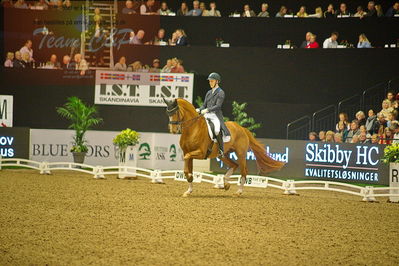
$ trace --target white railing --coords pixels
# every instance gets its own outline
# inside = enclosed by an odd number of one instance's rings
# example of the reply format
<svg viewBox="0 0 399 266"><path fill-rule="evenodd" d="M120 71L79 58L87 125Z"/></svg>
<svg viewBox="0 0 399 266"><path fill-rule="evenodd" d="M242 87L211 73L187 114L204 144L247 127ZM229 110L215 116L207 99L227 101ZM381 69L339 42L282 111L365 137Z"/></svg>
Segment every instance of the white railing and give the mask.
<svg viewBox="0 0 399 266"><path fill-rule="evenodd" d="M23 159L14 158L0 159L0 170L4 167L19 167L37 170L42 174L51 174L51 171L58 170L62 170L77 171L89 174L98 179L103 178L107 175L115 175L136 176L151 179L151 183L163 183L163 179L173 179L177 181L185 181L184 173L180 170L152 170L138 167L118 166L110 166L106 167L68 162L39 162ZM344 193L362 197L363 201L375 202L377 197L399 197L399 188L395 187L378 187L368 186L364 187L338 182L310 180L303 181L285 180L264 176L248 175L245 186L251 187L264 188L270 187L280 189L284 191L283 193L289 195L296 195L298 190L320 190ZM194 172L193 175L194 178L193 183L199 183L203 182L212 184L217 188L223 188L224 184L223 175L213 175L208 173ZM238 184L239 175L232 175L230 184Z"/></svg>

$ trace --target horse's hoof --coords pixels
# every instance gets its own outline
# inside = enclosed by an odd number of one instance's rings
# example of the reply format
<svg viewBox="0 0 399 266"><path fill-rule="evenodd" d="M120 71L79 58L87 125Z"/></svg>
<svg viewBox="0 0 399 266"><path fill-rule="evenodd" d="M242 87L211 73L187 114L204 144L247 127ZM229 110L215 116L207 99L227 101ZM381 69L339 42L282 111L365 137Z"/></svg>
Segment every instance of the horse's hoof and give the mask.
<svg viewBox="0 0 399 266"><path fill-rule="evenodd" d="M242 196L242 192L237 191L237 192L233 194L235 197L239 197Z"/></svg>
<svg viewBox="0 0 399 266"><path fill-rule="evenodd" d="M230 183L224 183L224 187L225 191L226 191L230 189Z"/></svg>
<svg viewBox="0 0 399 266"><path fill-rule="evenodd" d="M191 192L187 192L187 191L183 193L182 197L189 197L191 194Z"/></svg>

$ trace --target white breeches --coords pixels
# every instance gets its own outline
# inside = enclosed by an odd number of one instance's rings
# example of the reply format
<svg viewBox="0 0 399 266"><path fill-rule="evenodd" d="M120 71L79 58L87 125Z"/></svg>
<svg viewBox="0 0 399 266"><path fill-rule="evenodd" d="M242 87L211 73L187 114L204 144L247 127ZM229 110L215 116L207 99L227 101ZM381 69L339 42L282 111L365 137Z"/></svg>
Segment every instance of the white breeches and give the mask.
<svg viewBox="0 0 399 266"><path fill-rule="evenodd" d="M207 119L210 119L214 125L215 129L214 130L216 135L219 135L220 129L220 122L218 118L215 113L207 113L203 116Z"/></svg>

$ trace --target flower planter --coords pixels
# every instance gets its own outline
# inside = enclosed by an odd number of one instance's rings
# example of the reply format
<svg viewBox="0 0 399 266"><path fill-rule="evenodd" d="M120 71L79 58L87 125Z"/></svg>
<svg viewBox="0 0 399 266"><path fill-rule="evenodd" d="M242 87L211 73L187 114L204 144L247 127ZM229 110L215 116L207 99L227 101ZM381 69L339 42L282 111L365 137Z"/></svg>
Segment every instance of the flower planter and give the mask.
<svg viewBox="0 0 399 266"><path fill-rule="evenodd" d="M83 164L85 159L86 153L87 152L72 152L74 161L74 163L78 163Z"/></svg>
<svg viewBox="0 0 399 266"><path fill-rule="evenodd" d="M398 194L398 196L393 196L389 197L389 201L392 202L399 202L399 163L390 163L389 166L389 173L390 171L389 178L390 178L389 182L389 186L391 187L398 188L396 189L392 189L390 190L390 194Z"/></svg>
<svg viewBox="0 0 399 266"><path fill-rule="evenodd" d="M119 166L121 167L125 166L130 167L137 167L137 150L136 146L129 146L125 149L123 149L119 150ZM127 178L135 178L136 176L136 170L132 169L125 170L129 173L120 174L119 173L118 178L122 179Z"/></svg>

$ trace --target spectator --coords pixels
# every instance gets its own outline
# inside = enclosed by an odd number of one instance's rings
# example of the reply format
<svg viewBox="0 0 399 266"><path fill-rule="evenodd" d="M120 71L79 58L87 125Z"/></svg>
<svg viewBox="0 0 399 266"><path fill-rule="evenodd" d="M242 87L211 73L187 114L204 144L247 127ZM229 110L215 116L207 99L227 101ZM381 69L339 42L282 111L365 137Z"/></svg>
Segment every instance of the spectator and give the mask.
<svg viewBox="0 0 399 266"><path fill-rule="evenodd" d="M166 45L167 43L167 41L165 37L165 31L162 27L161 29L159 29L157 34L154 38L153 43L153 45Z"/></svg>
<svg viewBox="0 0 399 266"><path fill-rule="evenodd" d="M206 6L204 2L200 2L200 8L202 12L202 16L209 16L209 12L206 8Z"/></svg>
<svg viewBox="0 0 399 266"><path fill-rule="evenodd" d="M34 5L35 9L44 10L48 10L49 6L48 8L48 5L45 0L41 0L37 1Z"/></svg>
<svg viewBox="0 0 399 266"><path fill-rule="evenodd" d="M29 8L27 4L26 4L24 0L17 0L14 5L14 8L23 9L27 9Z"/></svg>
<svg viewBox="0 0 399 266"><path fill-rule="evenodd" d="M359 135L354 135L351 140L350 143L358 143L359 141Z"/></svg>
<svg viewBox="0 0 399 266"><path fill-rule="evenodd" d="M377 118L373 110L371 108L368 112L368 117L365 124L366 129L368 134L372 134L374 133L373 131L375 127L376 121L377 123Z"/></svg>
<svg viewBox="0 0 399 266"><path fill-rule="evenodd" d="M172 59L168 59L166 65L162 68L161 72L166 73L170 73L173 67L172 63Z"/></svg>
<svg viewBox="0 0 399 266"><path fill-rule="evenodd" d="M370 142L367 138L367 137L366 133L362 132L359 134L359 140L358 142L363 144L367 143L371 143Z"/></svg>
<svg viewBox="0 0 399 266"><path fill-rule="evenodd" d="M24 53L28 53L29 55L29 61L34 61L33 56L32 42L31 40L27 40L25 44L20 50L22 57Z"/></svg>
<svg viewBox="0 0 399 266"><path fill-rule="evenodd" d="M217 17L221 17L221 15L220 11L216 9L216 4L215 2L211 2L210 5L210 10L208 12L208 16Z"/></svg>
<svg viewBox="0 0 399 266"><path fill-rule="evenodd" d="M267 12L268 8L268 4L267 3L263 3L261 6L261 12L259 12L258 17L270 17L268 10Z"/></svg>
<svg viewBox="0 0 399 266"><path fill-rule="evenodd" d="M377 134L373 134L371 137L371 143L374 144L378 144L379 140L378 135Z"/></svg>
<svg viewBox="0 0 399 266"><path fill-rule="evenodd" d="M122 13L125 14L136 14L136 10L134 8L133 2L129 0L125 2L125 7L122 9Z"/></svg>
<svg viewBox="0 0 399 266"><path fill-rule="evenodd" d="M135 35L134 31L131 31L129 36L129 40L128 43L131 44L135 44L133 43L135 39L135 37L134 39Z"/></svg>
<svg viewBox="0 0 399 266"><path fill-rule="evenodd" d="M155 0L148 0L140 6L140 14L143 15L156 15L158 14L154 8Z"/></svg>
<svg viewBox="0 0 399 266"><path fill-rule="evenodd" d="M63 1L61 0L57 0L55 7L54 5L53 7L58 10L61 11L63 11Z"/></svg>
<svg viewBox="0 0 399 266"><path fill-rule="evenodd" d="M161 5L160 9L158 10L158 14L162 16L169 16L170 14L171 13L172 13L170 9L169 9L167 4L166 2L162 2Z"/></svg>
<svg viewBox="0 0 399 266"><path fill-rule="evenodd" d="M344 123L344 121L339 121L338 124L338 128L337 133L340 133L344 142L345 142L346 139L349 132L347 125L347 124Z"/></svg>
<svg viewBox="0 0 399 266"><path fill-rule="evenodd" d="M307 17L308 15L306 12L306 8L305 6L301 6L299 10L296 15L297 17L302 18Z"/></svg>
<svg viewBox="0 0 399 266"><path fill-rule="evenodd" d="M194 2L193 0L193 9L189 11L186 15L187 16L200 16L202 15L202 11L199 7L199 1L195 0Z"/></svg>
<svg viewBox="0 0 399 266"><path fill-rule="evenodd" d="M61 65L60 64L57 60L57 56L54 54L52 54L49 61L46 64L46 68L59 69L61 69Z"/></svg>
<svg viewBox="0 0 399 266"><path fill-rule="evenodd" d="M394 134L393 137L393 142L391 143L395 144L398 144L399 142L399 125L397 123L393 123L390 127L390 129L393 133Z"/></svg>
<svg viewBox="0 0 399 266"><path fill-rule="evenodd" d="M57 8L58 0L46 0L47 4L53 8Z"/></svg>
<svg viewBox="0 0 399 266"><path fill-rule="evenodd" d="M25 53L21 53L22 57L22 63L24 66L24 68L33 68L33 64L31 60L30 62L30 56L28 52L23 52Z"/></svg>
<svg viewBox="0 0 399 266"><path fill-rule="evenodd" d="M372 48L371 44L368 39L364 33L363 33L359 35L359 41L357 45L357 48Z"/></svg>
<svg viewBox="0 0 399 266"><path fill-rule="evenodd" d="M310 43L310 39L312 35L312 33L311 32L307 32L305 36L305 41L303 41L300 47L301 48L306 48Z"/></svg>
<svg viewBox="0 0 399 266"><path fill-rule="evenodd" d="M12 68L13 66L14 57L14 53L10 52L8 52L7 55L6 61L4 63L4 67L7 67Z"/></svg>
<svg viewBox="0 0 399 266"><path fill-rule="evenodd" d="M389 127L386 127L384 130L382 135L380 135L380 142L378 143L383 144L389 145L392 144L393 138L393 133Z"/></svg>
<svg viewBox="0 0 399 266"><path fill-rule="evenodd" d="M4 8L13 8L14 6L12 2L12 0L2 0L1 2L1 6Z"/></svg>
<svg viewBox="0 0 399 266"><path fill-rule="evenodd" d="M16 51L15 54L15 58L13 62L13 67L16 68L25 68L25 66L22 60L22 56L20 51Z"/></svg>
<svg viewBox="0 0 399 266"><path fill-rule="evenodd" d="M388 9L386 13L386 17L394 17L395 15L399 15L399 1L395 1L395 3Z"/></svg>
<svg viewBox="0 0 399 266"><path fill-rule="evenodd" d="M129 66L128 71L135 72L141 72L142 70L142 63L140 61L136 61L134 62Z"/></svg>
<svg viewBox="0 0 399 266"><path fill-rule="evenodd" d="M331 37L326 39L323 44L323 48L337 48L338 46L338 44L337 39L339 34L337 33L339 32L332 32L331 35Z"/></svg>
<svg viewBox="0 0 399 266"><path fill-rule="evenodd" d="M184 66L183 68L182 62L183 64L182 60L181 60L177 58L173 58L172 61L172 66L171 73L185 73Z"/></svg>
<svg viewBox="0 0 399 266"><path fill-rule="evenodd" d="M242 14L242 17L256 17L256 15L254 11L252 10L248 4L244 5L244 10Z"/></svg>
<svg viewBox="0 0 399 266"><path fill-rule="evenodd" d="M357 9L357 11L354 15L354 17L357 17L362 18L366 13L364 10L362 6L358 6Z"/></svg>
<svg viewBox="0 0 399 266"><path fill-rule="evenodd" d="M387 125L387 123L383 114L382 113L378 113L377 116L377 120L374 125L373 132L373 134L383 135L383 131Z"/></svg>
<svg viewBox="0 0 399 266"><path fill-rule="evenodd" d="M105 46L106 38L104 30L102 26L101 25L102 18L100 14L100 10L96 7L94 18L95 23L93 31L94 33L92 40L90 41L90 45L89 47L91 52L90 56L90 60L93 66L104 66L104 62L103 57ZM95 60L92 58L95 57Z"/></svg>
<svg viewBox="0 0 399 266"><path fill-rule="evenodd" d="M276 13L275 17L284 18L287 13L287 8L285 6L281 6L281 7L278 13Z"/></svg>
<svg viewBox="0 0 399 266"><path fill-rule="evenodd" d="M75 65L70 62L71 59L70 56L66 55L64 55L63 60L61 67L64 70L72 70L76 68Z"/></svg>
<svg viewBox="0 0 399 266"><path fill-rule="evenodd" d="M367 9L367 13L365 13L362 17L362 18L365 17L377 17L377 13L375 7L375 2L373 1L369 1L368 4Z"/></svg>
<svg viewBox="0 0 399 266"><path fill-rule="evenodd" d="M394 123L398 123L398 121L397 121L395 116L393 112L392 112L390 113L389 113L387 118L386 119L387 123L387 127L391 126Z"/></svg>
<svg viewBox="0 0 399 266"><path fill-rule="evenodd" d="M311 14L307 16L310 18L322 18L323 16L323 12L321 7L317 7L315 10L315 14Z"/></svg>
<svg viewBox="0 0 399 266"><path fill-rule="evenodd" d="M375 4L375 8L377 16L378 17L383 17L384 15L382 8L380 4L376 5Z"/></svg>
<svg viewBox="0 0 399 266"><path fill-rule="evenodd" d="M71 10L72 8L72 4L70 0L65 0L63 4L64 10Z"/></svg>
<svg viewBox="0 0 399 266"><path fill-rule="evenodd" d="M183 29L177 29L176 32L176 37L177 37L176 41L176 45L179 46L187 46L187 44L188 46L187 37Z"/></svg>
<svg viewBox="0 0 399 266"><path fill-rule="evenodd" d="M341 3L340 6L339 10L337 11L336 16L339 18L346 17L350 17L351 15L351 13L347 10L347 6L346 3Z"/></svg>
<svg viewBox="0 0 399 266"><path fill-rule="evenodd" d="M366 119L365 115L363 111L358 111L355 116L358 122L358 125L361 126L366 124Z"/></svg>
<svg viewBox="0 0 399 266"><path fill-rule="evenodd" d="M327 133L324 131L320 131L319 134L319 141L320 141L324 142L326 137L325 134Z"/></svg>
<svg viewBox="0 0 399 266"><path fill-rule="evenodd" d="M360 133L363 133L367 134L367 131L365 125L361 125L359 128Z"/></svg>
<svg viewBox="0 0 399 266"><path fill-rule="evenodd" d="M334 136L334 142L339 143L343 143L343 137L341 133L335 133Z"/></svg>
<svg viewBox="0 0 399 266"><path fill-rule="evenodd" d="M174 46L175 46L178 38L177 36L177 32L176 31L172 33L171 39L169 39L169 45Z"/></svg>
<svg viewBox="0 0 399 266"><path fill-rule="evenodd" d="M94 13L93 20L95 23L96 24L101 24L102 20L102 18L101 13L99 8L95 8Z"/></svg>
<svg viewBox="0 0 399 266"><path fill-rule="evenodd" d="M336 129L337 133L339 131L338 126L339 122L341 122L342 121L347 129L348 130L350 130L350 124L349 122L347 113L342 112L340 113L339 114L339 121L336 125Z"/></svg>
<svg viewBox="0 0 399 266"><path fill-rule="evenodd" d="M309 141L317 141L317 133L315 132L310 132L309 135Z"/></svg>
<svg viewBox="0 0 399 266"><path fill-rule="evenodd" d="M189 12L188 9L186 2L182 2L181 5L180 9L177 12L177 16L186 16L188 13Z"/></svg>
<svg viewBox="0 0 399 266"><path fill-rule="evenodd" d="M142 45L143 43L143 39L145 35L145 34L144 30L139 30L136 35L132 38L131 43L131 44L136 45Z"/></svg>
<svg viewBox="0 0 399 266"><path fill-rule="evenodd" d="M391 102L391 105L392 107L395 101L395 95L393 91L388 91L387 94L387 98L385 98Z"/></svg>
<svg viewBox="0 0 399 266"><path fill-rule="evenodd" d="M330 130L331 131L327 131L325 135L325 142L334 142L334 137L335 133L334 132Z"/></svg>
<svg viewBox="0 0 399 266"><path fill-rule="evenodd" d="M159 73L161 71L160 66L160 60L156 58L156 59L153 60L153 62L152 66L149 70L149 72L154 73Z"/></svg>
<svg viewBox="0 0 399 266"><path fill-rule="evenodd" d="M352 139L354 136L358 136L360 134L358 120L353 120L351 124L351 127L349 132L348 133L346 140L347 143L353 143Z"/></svg>
<svg viewBox="0 0 399 266"><path fill-rule="evenodd" d="M389 112L390 114L393 110L392 106L391 108L391 102L387 99L382 102L382 110L379 112L382 113L384 115L385 119L387 119Z"/></svg>
<svg viewBox="0 0 399 266"><path fill-rule="evenodd" d="M127 71L126 58L127 57L123 56L119 59L118 63L115 64L114 69L116 71Z"/></svg>
<svg viewBox="0 0 399 266"><path fill-rule="evenodd" d="M82 59L82 55L78 53L74 56L75 65L76 63L75 68L77 70L81 70L80 75L84 76L87 69L88 71L88 65L85 59Z"/></svg>
<svg viewBox="0 0 399 266"><path fill-rule="evenodd" d="M334 6L331 4L329 4L326 11L324 13L324 17L327 18L335 18L335 13Z"/></svg>
<svg viewBox="0 0 399 266"><path fill-rule="evenodd" d="M312 34L310 38L310 42L309 43L306 47L307 48L313 49L314 48L319 48L319 44L316 41L316 37L318 37L314 34Z"/></svg>

